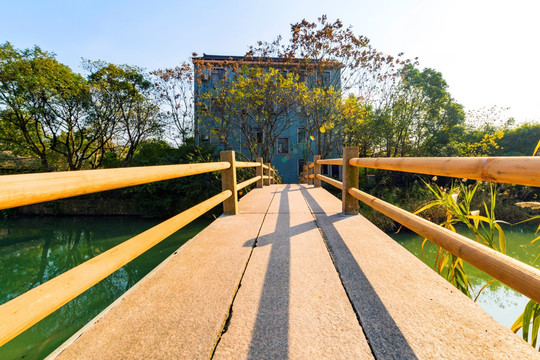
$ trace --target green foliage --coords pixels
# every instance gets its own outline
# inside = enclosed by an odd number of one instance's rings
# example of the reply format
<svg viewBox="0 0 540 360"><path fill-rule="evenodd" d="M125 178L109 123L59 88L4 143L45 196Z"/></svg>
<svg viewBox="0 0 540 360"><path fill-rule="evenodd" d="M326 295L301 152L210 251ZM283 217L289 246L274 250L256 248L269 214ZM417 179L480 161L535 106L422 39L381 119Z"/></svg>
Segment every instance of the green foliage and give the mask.
<svg viewBox="0 0 540 360"><path fill-rule="evenodd" d="M343 129L343 140L346 144L359 146L362 156L450 156L456 154L455 144L460 134L460 127L464 120L464 115L462 106L454 101L447 89L447 85L440 72L427 68L421 71L409 63L399 70L399 78L395 80L392 86L386 90L385 101L376 101L367 98L351 95L343 102L341 122L336 127Z"/></svg>
<svg viewBox="0 0 540 360"><path fill-rule="evenodd" d="M531 149L539 144L540 144L540 124L528 123L524 123L517 127L503 129L504 133L504 137L499 142L500 148L495 151L493 155L502 156L530 156L536 154L538 150L538 146L533 152Z"/></svg>
<svg viewBox="0 0 540 360"><path fill-rule="evenodd" d="M219 172L215 172L158 182L128 188L122 191L124 195L134 200L137 207L148 216L162 217L175 215L216 194L221 191L221 180ZM137 166L164 165L173 164L198 163L218 161L214 148L196 146L191 141L177 148L173 148L164 141L151 140L143 143L130 165ZM209 213L217 216L222 210L217 208Z"/></svg>
<svg viewBox="0 0 540 360"><path fill-rule="evenodd" d="M523 312L514 323L511 328L512 331L516 332L520 329L522 329L522 336L525 341L530 342L532 346L536 348L538 339L540 324L540 304L532 300L531 299L527 304Z"/></svg>
<svg viewBox="0 0 540 360"><path fill-rule="evenodd" d="M332 85L308 86L309 80L319 74L314 74L306 79L306 86L299 86L299 95L297 105L297 115L299 118L301 126L305 129L304 150L302 157L306 159L318 154L325 158L341 146L340 133L344 130L340 121L341 91ZM314 138L314 142L309 140ZM325 73L330 74L329 70Z"/></svg>
<svg viewBox="0 0 540 360"><path fill-rule="evenodd" d="M481 182L477 182L474 186L467 187L463 182L456 186L452 184L448 190L425 182L426 186L435 197L435 200L418 209L415 213L420 213L434 206L442 207L446 213L446 218L440 225L455 232L455 224L464 224L473 232L476 241L502 253L506 253L506 238L500 223L504 222L495 219L496 189L494 184L490 184L490 193L489 206L484 200L483 207L484 215L480 215L481 211L471 209L472 201ZM435 265L436 270L468 297L472 296L472 287L465 272L462 259L440 247ZM427 239L424 239L422 246L426 243Z"/></svg>
<svg viewBox="0 0 540 360"><path fill-rule="evenodd" d="M40 159L43 169L74 170L100 167L108 152L116 152L116 158L122 158L122 165L128 164L141 141L159 135L161 128L158 105L151 92L151 84L141 69L125 65L119 66L102 62L86 62L85 67L90 73L87 78L73 72L66 66L58 62L53 54L42 51L39 47L23 50L16 49L8 42L0 45L0 145L19 155L34 155Z"/></svg>
<svg viewBox="0 0 540 360"><path fill-rule="evenodd" d="M484 215L480 215L480 210L472 210L472 203L481 182L477 182L474 186L467 186L462 182L457 186L452 184L448 190L436 185L432 186L426 182L426 186L436 199L419 209L414 213L420 213L436 206L442 207L446 212L446 219L440 225L455 232L455 224L465 224L473 233L477 242L502 253L506 253L506 237L500 224L505 222L495 219L495 207L497 195L496 185L490 182L489 205L483 200L483 209ZM472 287L465 272L462 259L439 247L435 265L436 270L467 296L472 297ZM523 313L510 328L515 332L522 328L523 340L530 342L532 346L536 348L539 333L540 321L540 305L532 300L526 305ZM475 302L481 293L488 285L497 280L493 279L478 291L474 298ZM534 216L524 221L528 221L540 218L540 216ZM540 240L540 236L532 240L531 245ZM422 246L426 243L427 239L424 239Z"/></svg>
<svg viewBox="0 0 540 360"><path fill-rule="evenodd" d="M376 148L382 137L384 131L383 122L376 121L372 107L366 104L359 98L351 94L347 98L342 105L342 121L340 125L343 136L343 145L348 146L358 146L361 157L374 156Z"/></svg>

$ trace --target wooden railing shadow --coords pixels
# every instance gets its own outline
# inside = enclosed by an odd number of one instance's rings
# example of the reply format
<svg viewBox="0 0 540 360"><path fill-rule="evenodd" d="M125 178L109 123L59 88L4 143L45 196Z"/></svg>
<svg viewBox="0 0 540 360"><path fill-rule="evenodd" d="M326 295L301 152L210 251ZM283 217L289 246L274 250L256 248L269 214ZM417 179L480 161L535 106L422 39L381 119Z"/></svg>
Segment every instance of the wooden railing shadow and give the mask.
<svg viewBox="0 0 540 360"><path fill-rule="evenodd" d="M399 354L399 359L417 359L417 357L399 328L363 271L361 266L355 259L342 237L336 229L334 224L351 216L340 213L328 215L308 191L302 190L304 196L313 212L317 213L316 220L321 230L343 285L374 355L376 359L390 359Z"/></svg>
<svg viewBox="0 0 540 360"><path fill-rule="evenodd" d="M266 272L250 345L248 359L255 359L268 358L275 359L284 359L288 357L289 340L289 319L290 311L289 307L290 291L291 237L297 232L302 232L301 226L289 233L290 223L289 202L287 193L291 185L286 185L280 193L280 205L276 225L286 232L281 232L277 227L275 232L258 238L253 247L271 246L270 255ZM282 234L288 234L285 236L278 236Z"/></svg>

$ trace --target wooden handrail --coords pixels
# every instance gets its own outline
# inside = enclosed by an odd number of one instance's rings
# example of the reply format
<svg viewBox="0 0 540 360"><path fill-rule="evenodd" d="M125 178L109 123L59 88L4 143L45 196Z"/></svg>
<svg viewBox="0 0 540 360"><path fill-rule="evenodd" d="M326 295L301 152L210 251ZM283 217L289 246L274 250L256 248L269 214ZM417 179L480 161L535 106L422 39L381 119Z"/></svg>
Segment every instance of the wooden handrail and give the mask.
<svg viewBox="0 0 540 360"><path fill-rule="evenodd" d="M307 178L311 179L315 178L315 175L313 174L311 174L307 176L309 177Z"/></svg>
<svg viewBox="0 0 540 360"><path fill-rule="evenodd" d="M262 165L263 169L268 170L270 167L267 165L264 164Z"/></svg>
<svg viewBox="0 0 540 360"><path fill-rule="evenodd" d="M257 162L243 162L237 161L236 160L235 165L237 168L254 167L261 166L261 163Z"/></svg>
<svg viewBox="0 0 540 360"><path fill-rule="evenodd" d="M313 168L315 164L312 162L311 161L308 165L308 168Z"/></svg>
<svg viewBox="0 0 540 360"><path fill-rule="evenodd" d="M271 179L271 176L263 175L262 179L263 177L263 180Z"/></svg>
<svg viewBox="0 0 540 360"><path fill-rule="evenodd" d="M315 176L316 178L325 182L341 190L343 189L343 185L342 182L336 180L319 174L316 174Z"/></svg>
<svg viewBox="0 0 540 360"><path fill-rule="evenodd" d="M350 188L348 193L371 207L396 221L469 263L535 301L540 303L540 270L512 258L485 246L464 236L458 234L370 195L355 188Z"/></svg>
<svg viewBox="0 0 540 360"><path fill-rule="evenodd" d="M540 186L540 157L477 157L467 158L443 157L441 158L355 158L350 160L349 164L354 166L426 174L489 181L508 183L533 186Z"/></svg>
<svg viewBox="0 0 540 360"><path fill-rule="evenodd" d="M237 187L237 191L242 189L260 180L261 180L261 176L257 176L247 180L240 183L238 183Z"/></svg>
<svg viewBox="0 0 540 360"><path fill-rule="evenodd" d="M60 275L0 306L0 347L7 342L88 289L181 228L230 197L232 193L229 189L175 216L83 263Z"/></svg>
<svg viewBox="0 0 540 360"><path fill-rule="evenodd" d="M216 171L227 169L231 166L229 162L215 162L211 163L169 165L157 166L76 171L48 173L13 175L0 176L0 210L20 206L32 204L69 197L148 183Z"/></svg>
<svg viewBox="0 0 540 360"><path fill-rule="evenodd" d="M344 164L341 162L343 162L342 158L338 158L340 159L321 159L316 161L317 164L326 165L340 165Z"/></svg>

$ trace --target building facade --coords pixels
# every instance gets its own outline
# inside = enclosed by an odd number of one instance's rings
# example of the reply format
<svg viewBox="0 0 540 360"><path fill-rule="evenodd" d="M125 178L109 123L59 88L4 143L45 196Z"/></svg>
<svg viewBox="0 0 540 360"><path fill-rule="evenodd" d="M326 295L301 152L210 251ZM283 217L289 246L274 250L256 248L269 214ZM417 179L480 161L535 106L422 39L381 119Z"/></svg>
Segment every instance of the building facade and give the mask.
<svg viewBox="0 0 540 360"><path fill-rule="evenodd" d="M249 160L255 160L258 154L252 150L265 141L275 141L273 153L270 160L277 170L284 183L297 183L304 164L313 160L313 155L317 153L313 146L321 137L330 135L323 129L315 131L298 106L287 105L288 123L279 132L276 136L266 136L267 132L255 126L251 127L246 123L243 132L250 132L248 142L245 134L236 138L231 135L238 129L227 129L227 138L223 135L224 131L215 131L219 125L211 114L215 111L227 111L212 103L212 97L208 96L216 87L223 86L224 81L233 81L240 68L248 68L257 67L267 71L278 69L284 76L292 71L298 81L303 81L308 88L332 86L333 91L340 93L340 64L331 64L323 66L314 62L306 62L295 59L287 61L277 58L257 58L249 57L205 55L193 58L195 77L195 104L194 129L195 141L199 144L210 144L220 150L234 150L245 155ZM325 166L322 172L334 177L339 177L339 169ZM231 112L224 116L234 117L243 115Z"/></svg>

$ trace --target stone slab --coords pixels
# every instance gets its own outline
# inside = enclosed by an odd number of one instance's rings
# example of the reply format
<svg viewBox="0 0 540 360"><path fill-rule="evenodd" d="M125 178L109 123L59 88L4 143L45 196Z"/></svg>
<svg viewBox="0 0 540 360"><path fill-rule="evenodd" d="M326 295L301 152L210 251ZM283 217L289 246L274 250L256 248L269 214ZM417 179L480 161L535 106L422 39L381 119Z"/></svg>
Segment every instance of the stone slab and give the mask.
<svg viewBox="0 0 540 360"><path fill-rule="evenodd" d="M307 206L297 185L280 186L271 206L277 213L267 213L263 226L233 305L231 320L216 349L213 359L373 359L371 351L338 276L312 214L306 212Z"/></svg>
<svg viewBox="0 0 540 360"><path fill-rule="evenodd" d="M240 199L238 205L238 214L267 214L269 206L273 198L278 187L278 185L272 185L270 186L265 186L262 188L255 188L251 190L248 194Z"/></svg>
<svg viewBox="0 0 540 360"><path fill-rule="evenodd" d="M316 213L336 213L342 211L341 197L338 198L323 188L321 187L315 187L312 185L308 185L302 184L301 187L305 190L307 189L312 196L316 195L317 202L312 201L308 203L311 212Z"/></svg>
<svg viewBox="0 0 540 360"><path fill-rule="evenodd" d="M303 187L302 192L313 209L324 203L323 210L328 206L332 211L315 213L317 222L323 233L340 276L376 358L384 359L539 359L539 353L508 329L494 320L479 306L383 232L360 215L346 216L333 211L340 201L322 197L319 191Z"/></svg>
<svg viewBox="0 0 540 360"><path fill-rule="evenodd" d="M274 185L275 191L275 201L272 202L268 210L268 213L271 214L286 213L293 214L299 213L310 214L311 212L309 208L306 203L301 191L301 185L297 184L280 184ZM282 196L287 196L287 201L278 201Z"/></svg>
<svg viewBox="0 0 540 360"><path fill-rule="evenodd" d="M63 346L56 359L208 359L212 354L229 314L230 308L265 214L243 214L241 215L220 217L143 279L119 301L104 314L94 320L77 339L71 339L69 346Z"/></svg>

